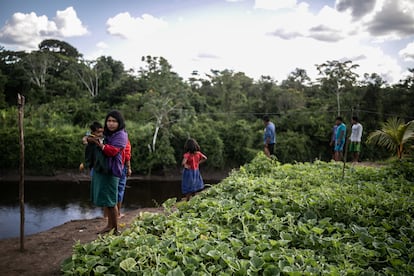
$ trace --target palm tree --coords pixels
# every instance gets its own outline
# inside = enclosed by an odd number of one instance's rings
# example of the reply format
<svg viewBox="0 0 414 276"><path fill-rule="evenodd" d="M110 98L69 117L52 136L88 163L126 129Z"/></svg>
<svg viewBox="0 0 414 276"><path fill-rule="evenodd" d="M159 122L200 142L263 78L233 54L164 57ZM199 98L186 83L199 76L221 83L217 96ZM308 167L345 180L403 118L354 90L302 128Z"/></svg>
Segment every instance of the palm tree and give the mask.
<svg viewBox="0 0 414 276"><path fill-rule="evenodd" d="M414 139L414 120L406 123L401 119L393 117L389 119L383 124L382 129L370 133L367 139L368 143L372 143L386 148L392 152L396 152L399 159L401 159L404 151L404 146L410 139Z"/></svg>

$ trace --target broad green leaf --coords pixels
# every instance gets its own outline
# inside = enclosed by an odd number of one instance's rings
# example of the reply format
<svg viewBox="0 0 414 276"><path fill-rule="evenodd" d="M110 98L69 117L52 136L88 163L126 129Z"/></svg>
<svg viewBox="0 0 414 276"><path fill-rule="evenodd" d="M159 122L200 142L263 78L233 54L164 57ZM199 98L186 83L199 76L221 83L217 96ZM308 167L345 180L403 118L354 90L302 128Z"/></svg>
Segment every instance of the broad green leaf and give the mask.
<svg viewBox="0 0 414 276"><path fill-rule="evenodd" d="M317 234L320 235L325 231L324 229L317 227L313 227L311 230Z"/></svg>
<svg viewBox="0 0 414 276"><path fill-rule="evenodd" d="M128 272L132 272L136 266L137 264L137 262L132 258L127 258L121 262L119 266L125 271Z"/></svg>

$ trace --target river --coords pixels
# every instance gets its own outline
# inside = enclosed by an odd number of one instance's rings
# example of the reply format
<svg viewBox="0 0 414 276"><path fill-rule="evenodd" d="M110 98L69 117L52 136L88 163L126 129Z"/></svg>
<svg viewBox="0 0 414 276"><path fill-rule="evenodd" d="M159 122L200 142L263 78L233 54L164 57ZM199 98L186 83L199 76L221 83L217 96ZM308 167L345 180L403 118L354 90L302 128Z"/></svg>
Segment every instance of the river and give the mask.
<svg viewBox="0 0 414 276"><path fill-rule="evenodd" d="M89 198L89 191L90 187L89 182L47 182L31 182L25 183L25 235L29 235L44 231L72 220L83 219L90 219L102 216L102 209L91 205ZM180 185L180 181L128 181L122 211L130 210L139 208L160 206L166 199L181 196ZM20 236L20 220L19 191L17 182L1 182L2 191L0 195L0 239L15 237Z"/></svg>

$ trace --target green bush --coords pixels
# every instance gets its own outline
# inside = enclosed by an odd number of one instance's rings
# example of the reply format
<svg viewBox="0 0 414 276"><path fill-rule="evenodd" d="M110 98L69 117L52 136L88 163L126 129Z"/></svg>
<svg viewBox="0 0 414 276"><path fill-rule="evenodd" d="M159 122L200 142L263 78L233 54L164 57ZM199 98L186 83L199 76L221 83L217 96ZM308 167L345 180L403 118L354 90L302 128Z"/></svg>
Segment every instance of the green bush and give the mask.
<svg viewBox="0 0 414 276"><path fill-rule="evenodd" d="M228 122L222 125L220 131L220 135L222 138L224 146L224 158L228 162L230 166L239 166L244 164L252 160L256 154L258 149L253 149L254 139L254 135L255 131L251 123L245 120L237 120Z"/></svg>
<svg viewBox="0 0 414 276"><path fill-rule="evenodd" d="M409 158L405 159L396 159L390 162L390 166L387 169L390 175L391 175L397 178L400 177L409 181L414 182L414 158Z"/></svg>
<svg viewBox="0 0 414 276"><path fill-rule="evenodd" d="M194 138L199 144L201 148L201 151L207 155L208 159L205 165L211 168L222 168L225 164L224 153L223 155L224 145L219 132L219 124L222 122L216 122L210 119L200 118L198 120L190 122L185 122L180 124L174 125L171 131L172 135L171 134L172 145L175 150L176 161L180 163L184 153L184 144L188 138Z"/></svg>
<svg viewBox="0 0 414 276"><path fill-rule="evenodd" d="M161 129L158 135L155 151L149 150L152 145L154 130L153 124L149 123L142 125L128 121L126 124L129 139L131 143L132 150L131 165L134 173L150 173L154 170L162 170L166 167L172 166L176 164L176 160L174 156L174 148L171 146L168 133Z"/></svg>
<svg viewBox="0 0 414 276"><path fill-rule="evenodd" d="M275 147L276 155L278 159L283 163L291 163L296 161L298 162L311 161L311 156L310 152L312 151L312 146L309 138L306 134L294 132L289 130L287 132L277 133L277 143Z"/></svg>
<svg viewBox="0 0 414 276"><path fill-rule="evenodd" d="M58 169L74 169L78 168L80 163L84 160L84 147L81 143L81 139L85 132L77 128L69 127L68 128L52 129L53 128L40 129L26 128L24 133L25 155L25 168L29 171L35 172L39 174L53 174ZM0 163L1 169L17 169L19 165L20 152L18 130L0 130L0 143L7 146L1 147L0 154L2 157Z"/></svg>

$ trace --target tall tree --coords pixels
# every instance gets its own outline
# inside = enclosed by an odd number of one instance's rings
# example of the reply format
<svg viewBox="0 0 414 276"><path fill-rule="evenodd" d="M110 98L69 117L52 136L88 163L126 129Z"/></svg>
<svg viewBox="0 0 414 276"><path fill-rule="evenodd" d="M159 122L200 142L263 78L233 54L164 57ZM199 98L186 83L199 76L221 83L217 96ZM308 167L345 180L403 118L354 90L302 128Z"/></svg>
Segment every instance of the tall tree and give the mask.
<svg viewBox="0 0 414 276"><path fill-rule="evenodd" d="M23 65L22 59L28 54L22 51L12 51L6 50L2 47L0 47L0 69L5 77L6 76L7 81L4 85L4 91L5 101L10 105L16 105L17 94L20 93L25 95L27 100L31 98L28 94L30 87L30 80Z"/></svg>
<svg viewBox="0 0 414 276"><path fill-rule="evenodd" d="M409 74L406 77L406 78L400 81L401 85L410 89L414 89L414 68L408 68L408 70Z"/></svg>
<svg viewBox="0 0 414 276"><path fill-rule="evenodd" d="M321 83L323 88L334 92L336 96L337 106L337 111L338 117L341 113L340 94L344 91L351 88L355 83L358 76L353 70L360 66L356 64L352 64L352 61L349 60L342 62L335 60L331 61L327 61L319 65L316 65L317 70L322 77L318 79Z"/></svg>
<svg viewBox="0 0 414 276"><path fill-rule="evenodd" d="M67 57L70 57L76 59L80 58L82 56L75 47L66 42L54 39L47 39L42 41L39 45L39 50L43 52L46 52L57 53Z"/></svg>
<svg viewBox="0 0 414 276"><path fill-rule="evenodd" d="M253 88L253 80L240 71L236 73L230 70L217 71L212 69L211 74L206 75L210 79L202 84L207 85L209 89L200 88L201 93L207 89L208 93L204 95L207 97L207 104L214 105L220 109L216 111L227 113L241 113L245 109L248 102L247 97L248 92Z"/></svg>
<svg viewBox="0 0 414 276"><path fill-rule="evenodd" d="M41 89L45 89L46 85L46 81L48 77L48 70L52 65L54 61L54 57L50 54L46 52L38 51L34 51L27 55L23 59L23 63L25 70L26 70L32 84Z"/></svg>
<svg viewBox="0 0 414 276"><path fill-rule="evenodd" d="M282 81L281 86L281 87L294 89L299 91L303 91L304 88L310 81L311 80L307 74L306 69L296 68L295 70L291 72L286 80Z"/></svg>
<svg viewBox="0 0 414 276"><path fill-rule="evenodd" d="M2 72L0 68L0 108L5 108L6 106L5 95L4 90L5 92L5 86L7 82L7 76L5 76Z"/></svg>
<svg viewBox="0 0 414 276"><path fill-rule="evenodd" d="M91 97L94 97L98 96L99 92L99 75L96 66L96 61L92 60L93 61L87 60L83 60L77 63L73 63L71 67L71 71L77 76L79 81L85 86Z"/></svg>
<svg viewBox="0 0 414 276"><path fill-rule="evenodd" d="M182 115L189 109L189 101L188 97L190 90L189 86L173 71L171 66L165 58L161 57L154 57L148 56L146 57L142 57L142 61L146 61L146 67L140 69L140 77L144 82L148 90L141 99L143 104L143 111L151 115L154 121L154 132L152 142L149 146L150 152L155 152L159 133L161 129L169 130L168 129L173 122L179 120Z"/></svg>

